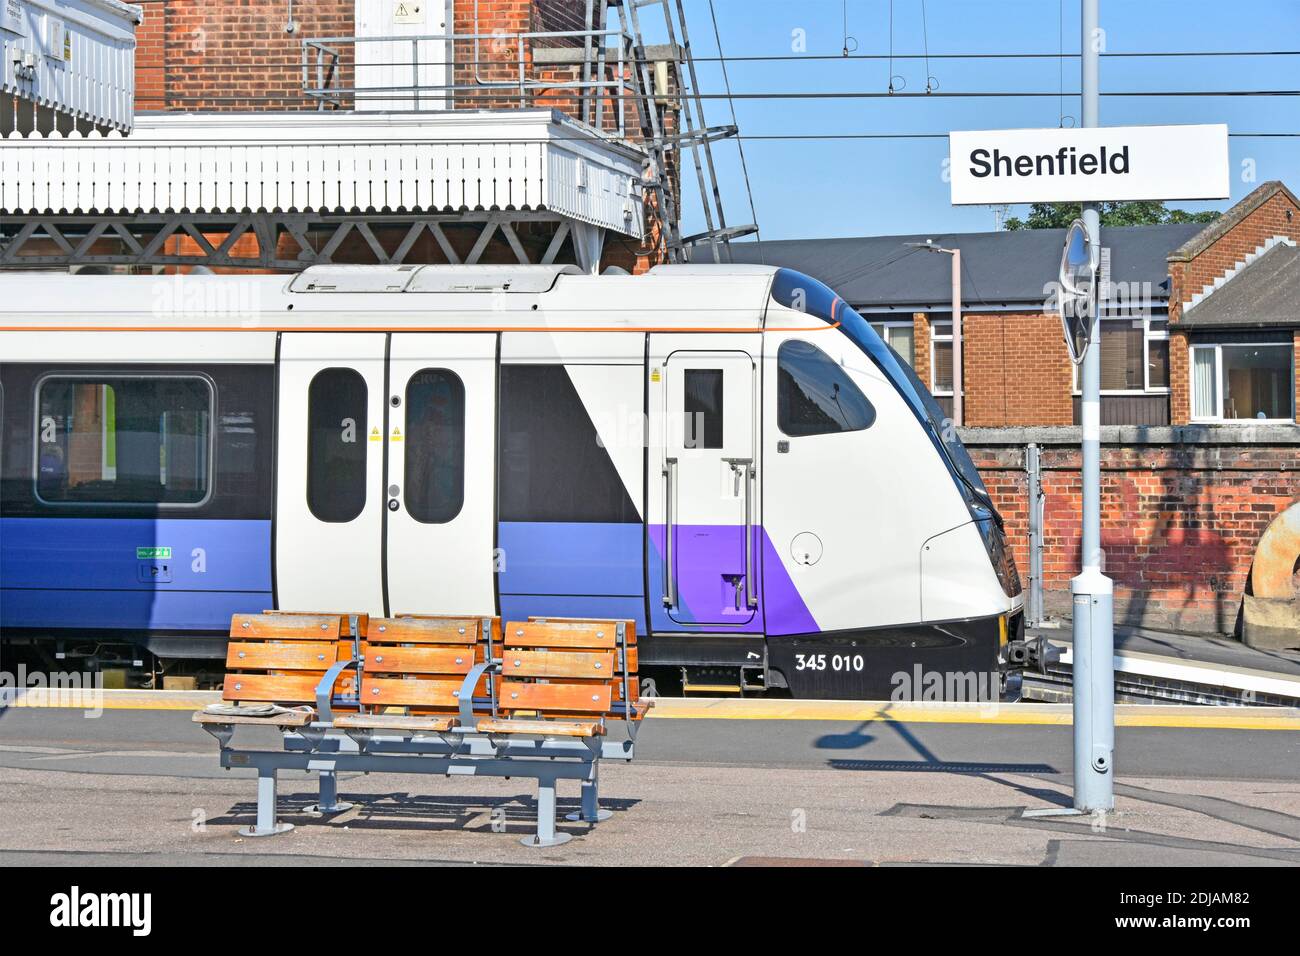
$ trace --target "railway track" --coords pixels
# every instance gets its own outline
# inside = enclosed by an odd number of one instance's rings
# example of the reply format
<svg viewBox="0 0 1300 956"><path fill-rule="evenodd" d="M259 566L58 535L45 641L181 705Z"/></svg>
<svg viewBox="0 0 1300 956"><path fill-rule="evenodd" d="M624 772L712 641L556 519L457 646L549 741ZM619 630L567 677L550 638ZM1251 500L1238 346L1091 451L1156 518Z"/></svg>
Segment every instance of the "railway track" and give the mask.
<svg viewBox="0 0 1300 956"><path fill-rule="evenodd" d="M1115 699L1117 703L1176 703L1215 706L1300 706L1300 677L1260 670L1208 662L1185 660L1137 652L1121 651L1115 655ZM1044 673L1026 671L1022 679L1021 699L1026 701L1065 702L1072 700L1072 655L1070 646L1061 644L1062 652L1060 661L1047 667Z"/></svg>

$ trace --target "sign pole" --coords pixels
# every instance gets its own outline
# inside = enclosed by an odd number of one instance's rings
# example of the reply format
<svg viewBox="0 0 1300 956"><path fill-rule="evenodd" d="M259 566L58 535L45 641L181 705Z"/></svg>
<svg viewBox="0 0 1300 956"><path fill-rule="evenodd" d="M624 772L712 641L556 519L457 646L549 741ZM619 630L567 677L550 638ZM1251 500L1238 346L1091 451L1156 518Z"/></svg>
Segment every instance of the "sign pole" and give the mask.
<svg viewBox="0 0 1300 956"><path fill-rule="evenodd" d="M964 426L964 395L962 305L961 282L961 248L953 248L951 256L953 359L953 421L955 426L960 427Z"/></svg>
<svg viewBox="0 0 1300 956"><path fill-rule="evenodd" d="M1104 812L1113 809L1114 687L1113 660L1113 585L1103 572L1100 533L1100 329L1101 295L1093 294L1094 315L1090 317L1089 343L1081 367L1082 465L1081 469L1082 521L1081 573L1071 580L1073 639L1074 807L1080 812ZM1099 0L1082 0L1081 58L1082 70L1082 127L1099 127ZM1083 204L1083 218L1089 238L1100 247L1099 207L1094 203Z"/></svg>

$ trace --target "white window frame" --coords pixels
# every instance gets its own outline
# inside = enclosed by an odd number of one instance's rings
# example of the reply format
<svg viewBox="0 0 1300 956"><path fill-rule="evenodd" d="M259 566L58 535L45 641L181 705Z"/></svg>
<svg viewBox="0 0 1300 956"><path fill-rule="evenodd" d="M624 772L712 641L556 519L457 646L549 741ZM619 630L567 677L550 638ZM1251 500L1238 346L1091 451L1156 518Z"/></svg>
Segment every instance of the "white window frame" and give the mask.
<svg viewBox="0 0 1300 956"><path fill-rule="evenodd" d="M1140 389L1125 389L1119 390L1103 389L1101 394L1107 396L1169 395L1171 391L1170 386L1151 386L1150 381L1150 342L1155 341L1170 341L1167 315L1131 319L1122 316L1102 317L1103 322L1142 322L1144 335L1143 340L1144 387ZM1081 395L1079 379L1079 366L1072 363L1072 390L1075 395ZM1164 330L1152 330L1151 322L1162 322L1166 324Z"/></svg>
<svg viewBox="0 0 1300 956"><path fill-rule="evenodd" d="M1144 373L1144 393L1167 394L1171 393L1171 386L1151 386L1151 373L1150 346L1152 341L1162 341L1168 343L1170 340L1168 320L1166 315L1162 318L1148 317L1144 319L1144 341L1143 345ZM1154 321L1163 322L1165 327L1161 330L1153 330L1151 326ZM1169 366L1169 352L1167 346L1166 353L1166 365ZM1167 368L1167 372L1172 372L1172 368Z"/></svg>
<svg viewBox="0 0 1300 956"><path fill-rule="evenodd" d="M935 321L930 324L929 366L930 388L931 394L936 397L950 397L954 395L952 388L940 389L935 384L935 374L936 370L935 357L935 346L937 342L953 343L953 336L952 332L953 326L951 319ZM947 325L949 331L945 334L939 334L935 332L935 328L940 325Z"/></svg>
<svg viewBox="0 0 1300 956"><path fill-rule="evenodd" d="M1268 424L1295 424L1295 385L1296 371L1293 345L1285 342L1244 342L1231 341L1212 343L1196 343L1188 345L1188 380L1189 412L1193 412L1196 406L1195 385L1195 350L1200 349L1213 349L1215 358L1214 365L1215 394L1213 403L1216 410L1215 416L1197 416L1190 413L1189 420L1194 423L1229 424L1245 423ZM1254 418L1225 418L1222 414L1224 394L1224 383L1223 348L1247 348L1271 347L1288 350L1292 354L1290 395L1291 399L1291 417L1262 419Z"/></svg>
<svg viewBox="0 0 1300 956"><path fill-rule="evenodd" d="M905 328L914 332L914 323L909 320L875 320L869 319L868 322L874 328L878 327L887 330L893 328ZM912 359L909 364L914 370L916 359L916 349L915 334L913 334L912 352L913 351ZM882 340L889 344L888 338L882 335Z"/></svg>
<svg viewBox="0 0 1300 956"><path fill-rule="evenodd" d="M156 508L162 510L191 510L203 508L211 501L215 492L216 474L217 399L215 383L207 374L195 371L169 373L137 372L115 372L110 369L104 371L70 372L50 371L41 375L34 384L33 416L34 420L32 459L32 495L42 507L80 509ZM110 380L158 381L164 379L199 381L206 387L208 394L208 430L206 445L206 477L205 494L200 500L189 502L136 502L126 501L50 500L43 497L40 490L40 470L42 406L43 388L51 382L81 382L103 386Z"/></svg>

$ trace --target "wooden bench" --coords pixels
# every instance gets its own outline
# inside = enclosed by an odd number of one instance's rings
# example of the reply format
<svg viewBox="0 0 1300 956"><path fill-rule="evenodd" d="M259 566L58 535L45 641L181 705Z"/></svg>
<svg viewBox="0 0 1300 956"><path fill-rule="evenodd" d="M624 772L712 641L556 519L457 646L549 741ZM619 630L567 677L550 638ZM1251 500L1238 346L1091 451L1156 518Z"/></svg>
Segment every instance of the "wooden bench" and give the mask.
<svg viewBox="0 0 1300 956"><path fill-rule="evenodd" d="M219 740L223 766L255 767L259 777L257 825L240 832L262 837L292 828L275 818L276 772L282 769L316 770L320 778L319 813L337 813L352 807L338 800L336 772L344 770L536 777L538 784L537 832L522 841L531 846L559 845L571 837L555 831L555 787L559 778L581 781L581 810L568 818L594 823L609 816L598 806L598 766L601 758L631 760L636 727L652 702L639 700L635 625L631 621L537 618L502 626L498 618L418 615L390 618L269 612L234 616L222 700L237 706L196 713L194 719ZM241 750L229 746L236 725L274 726L282 732L285 752ZM628 739L617 743L606 740L609 720L624 720ZM254 707L278 704L276 712L262 716Z"/></svg>

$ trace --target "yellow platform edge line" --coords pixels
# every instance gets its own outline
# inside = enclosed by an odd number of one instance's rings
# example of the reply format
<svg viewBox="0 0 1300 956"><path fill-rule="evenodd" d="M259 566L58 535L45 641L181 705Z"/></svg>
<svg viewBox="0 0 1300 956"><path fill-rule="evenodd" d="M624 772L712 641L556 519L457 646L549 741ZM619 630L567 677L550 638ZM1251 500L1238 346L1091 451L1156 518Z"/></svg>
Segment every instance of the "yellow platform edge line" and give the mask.
<svg viewBox="0 0 1300 956"><path fill-rule="evenodd" d="M648 719L713 720L781 720L1043 726L1068 726L1073 722L1070 704L1021 703L1008 704L988 703L954 704L914 702L783 700L744 698L658 698ZM1254 707L1214 707L1122 704L1116 707L1116 726L1124 727L1227 729L1300 731L1300 708ZM221 699L218 691L187 691L107 690L100 692L55 691L27 690L16 700L0 702L0 707L47 709L166 711L193 711Z"/></svg>

